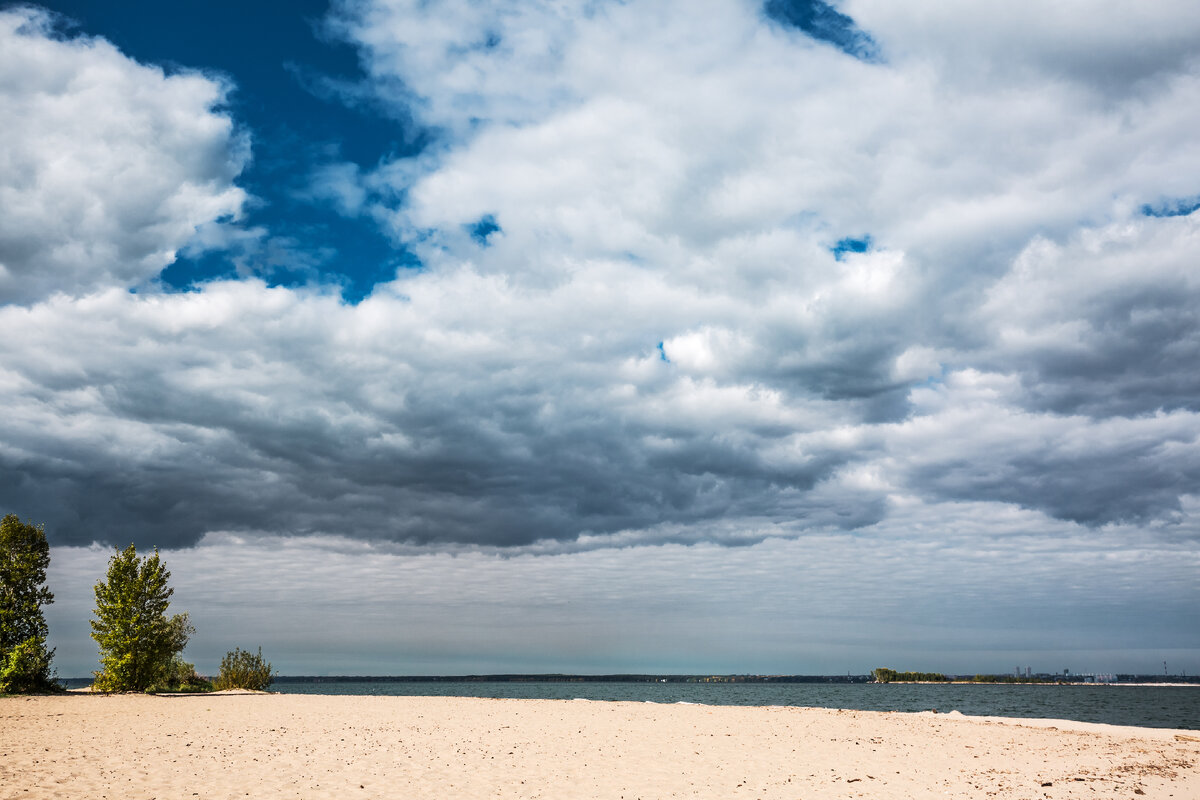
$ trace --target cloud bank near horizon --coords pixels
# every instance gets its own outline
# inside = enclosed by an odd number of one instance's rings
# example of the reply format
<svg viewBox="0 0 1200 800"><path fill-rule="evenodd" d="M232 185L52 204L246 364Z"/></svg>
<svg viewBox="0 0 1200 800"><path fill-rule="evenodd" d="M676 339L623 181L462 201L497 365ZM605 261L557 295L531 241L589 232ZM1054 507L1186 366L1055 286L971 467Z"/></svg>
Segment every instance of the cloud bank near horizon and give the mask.
<svg viewBox="0 0 1200 800"><path fill-rule="evenodd" d="M964 503L1030 512L1047 538L1081 526L1165 542L1196 541L1200 451L1200 217L1188 203L1199 194L1200 15L1186 3L1112 7L1083 21L1077 8L918 5L904 11L870 0L825 6L824 28L776 3L621 3L429 3L356 0L336 4L327 29L360 47L371 102L423 127L431 143L416 157L313 164L309 194L333 213L370 218L420 259L352 305L318 275L301 287L269 286L253 274L176 293L155 280L180 250L265 235L237 222L250 197L237 184L255 143L225 106L228 79L140 64L101 39L60 33L51 17L29 8L0 11L0 115L24 121L0 142L0 298L0 507L44 522L55 545L128 542L184 549L216 533L247 537L322 536L394 550L550 553L669 543L751 544L771 538L877 532L909 509Z"/></svg>

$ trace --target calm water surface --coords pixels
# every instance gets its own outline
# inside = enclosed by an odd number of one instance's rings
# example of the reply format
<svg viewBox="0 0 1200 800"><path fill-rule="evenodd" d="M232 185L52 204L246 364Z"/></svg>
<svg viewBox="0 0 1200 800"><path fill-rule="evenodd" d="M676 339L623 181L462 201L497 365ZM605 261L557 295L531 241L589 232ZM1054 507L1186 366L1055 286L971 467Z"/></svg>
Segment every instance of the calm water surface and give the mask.
<svg viewBox="0 0 1200 800"><path fill-rule="evenodd" d="M438 682L369 681L361 682L277 683L271 687L274 692L306 694L565 699L760 706L771 705L910 712L936 710L942 713L954 710L966 715L1046 718L1149 727L1200 729L1200 687L993 685L840 684L732 684L553 682Z"/></svg>

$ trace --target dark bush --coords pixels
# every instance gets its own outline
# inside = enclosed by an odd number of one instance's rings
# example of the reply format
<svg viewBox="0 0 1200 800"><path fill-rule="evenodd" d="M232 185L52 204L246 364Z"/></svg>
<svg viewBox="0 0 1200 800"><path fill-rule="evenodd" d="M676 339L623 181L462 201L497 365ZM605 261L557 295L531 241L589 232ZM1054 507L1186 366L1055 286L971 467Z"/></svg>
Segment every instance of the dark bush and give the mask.
<svg viewBox="0 0 1200 800"><path fill-rule="evenodd" d="M213 682L215 690L233 689L264 690L273 682L275 675L269 662L264 661L260 647L256 654L237 648L227 654L222 660L219 674Z"/></svg>
<svg viewBox="0 0 1200 800"><path fill-rule="evenodd" d="M180 656L176 655L167 665L157 682L147 690L154 693L175 692L205 692L213 690L213 683L196 672L193 664L185 662Z"/></svg>

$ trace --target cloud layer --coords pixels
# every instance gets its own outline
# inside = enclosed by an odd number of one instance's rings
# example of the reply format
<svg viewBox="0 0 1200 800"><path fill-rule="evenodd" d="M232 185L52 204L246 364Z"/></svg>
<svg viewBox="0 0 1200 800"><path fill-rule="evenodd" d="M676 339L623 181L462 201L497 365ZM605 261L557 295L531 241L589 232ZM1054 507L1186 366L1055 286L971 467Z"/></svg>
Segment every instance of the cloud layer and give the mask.
<svg viewBox="0 0 1200 800"><path fill-rule="evenodd" d="M322 537L247 538L215 533L189 551L164 554L176 590L172 608L188 609L198 632L186 656L202 671L213 671L231 646L260 646L284 674L460 674L508 672L572 672L863 673L882 663L967 673L985 670L1008 672L1016 662L1047 671L1158 671L1167 658L1173 671L1193 671L1200 648L1187 622L1196 602L1197 552L1189 543L1151 543L1131 526L1098 531L1057 524L1001 504L943 503L900 507L868 536L839 533L770 540L753 547L728 548L707 544L596 550L554 556L527 554L504 558L482 553L388 552L368 544ZM96 655L85 624L91 585L102 573L109 552L97 548L56 548L49 582L58 595L48 620L58 639L60 672L85 675Z"/></svg>
<svg viewBox="0 0 1200 800"><path fill-rule="evenodd" d="M1069 524L1141 524L1163 536L1194 537L1190 503L1200 477L1197 408L1198 215L1150 216L1141 208L1200 193L1194 111L1200 102L1194 11L1128 11L1088 23L1086 57L1061 51L1053 31L1076 31L1079 17L1051 15L1036 35L1004 37L995 28L934 6L911 15L868 1L823 8L879 47L871 59L778 21L779 11L730 0L697 15L687 3L445 4L342 2L330 26L359 45L378 100L433 130L425 153L364 171L350 165L314 165L313 202L328 198L332 213L371 216L422 260L352 306L332 287L269 288L257 280L210 282L187 294L157 291L153 279L180 248L236 217L246 198L235 181L248 155L217 79L141 66L102 40L54 35L50 18L31 11L4 12L1 104L24 124L0 146L0 191L6 192L0 318L0 505L46 520L58 543L121 542L187 547L211 531L327 535L423 546L568 550L656 542L739 542L877 527L910 502L997 502ZM1001 48L1017 40L1017 64Z"/></svg>

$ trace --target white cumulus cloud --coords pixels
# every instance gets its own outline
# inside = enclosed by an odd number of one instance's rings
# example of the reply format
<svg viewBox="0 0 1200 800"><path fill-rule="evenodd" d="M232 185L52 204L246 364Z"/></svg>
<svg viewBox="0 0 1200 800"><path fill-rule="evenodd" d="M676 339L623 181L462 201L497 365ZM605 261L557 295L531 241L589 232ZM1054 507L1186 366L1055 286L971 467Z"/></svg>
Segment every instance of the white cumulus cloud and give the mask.
<svg viewBox="0 0 1200 800"><path fill-rule="evenodd" d="M247 144L228 115L219 110L229 88L222 82L197 74L166 74L159 68L137 64L102 38L56 36L53 18L45 12L19 7L0 12L0 117L7 121L0 150L0 302L31 302L57 292L77 294L113 286L138 287L155 278L202 223L239 214L247 194L233 183L249 155Z"/></svg>

